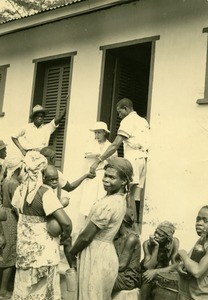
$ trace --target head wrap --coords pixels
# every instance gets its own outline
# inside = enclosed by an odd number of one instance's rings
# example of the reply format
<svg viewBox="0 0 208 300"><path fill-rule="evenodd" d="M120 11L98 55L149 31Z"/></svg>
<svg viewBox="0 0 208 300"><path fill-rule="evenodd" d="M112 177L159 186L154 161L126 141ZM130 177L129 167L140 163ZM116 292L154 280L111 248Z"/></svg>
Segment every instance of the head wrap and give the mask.
<svg viewBox="0 0 208 300"><path fill-rule="evenodd" d="M132 209L131 208L127 208L126 213L124 217L123 221L131 227L133 226L134 222L134 214Z"/></svg>
<svg viewBox="0 0 208 300"><path fill-rule="evenodd" d="M112 156L107 160L108 162L104 169L106 170L108 166L109 167L113 168L122 173L127 180L127 186L132 181L133 173L133 169L131 164L127 159L120 157Z"/></svg>
<svg viewBox="0 0 208 300"><path fill-rule="evenodd" d="M173 236L174 232L175 234L175 229L174 225L170 222L169 221L165 221L161 223L157 226L157 229L161 231L167 236L169 240L172 240Z"/></svg>
<svg viewBox="0 0 208 300"><path fill-rule="evenodd" d="M42 184L42 172L47 166L47 160L43 155L36 151L29 151L26 155L23 160L23 164L24 172L22 176L22 181L20 185L15 191L12 201L12 205L16 208L20 210L22 213L23 209L24 201L27 201L29 205L30 204L31 204L39 188Z"/></svg>
<svg viewBox="0 0 208 300"><path fill-rule="evenodd" d="M6 178L9 179L11 178L15 171L16 170L19 168L21 168L23 163L22 160L22 156L20 155L12 155L14 156L10 156L6 157L5 162L5 166L7 171L5 172L7 173Z"/></svg>

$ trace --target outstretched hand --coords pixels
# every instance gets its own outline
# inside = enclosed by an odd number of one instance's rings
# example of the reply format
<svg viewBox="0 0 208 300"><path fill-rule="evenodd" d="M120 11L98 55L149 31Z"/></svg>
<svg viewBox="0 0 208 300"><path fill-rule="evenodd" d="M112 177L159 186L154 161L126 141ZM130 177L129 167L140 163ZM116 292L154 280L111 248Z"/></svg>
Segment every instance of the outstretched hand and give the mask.
<svg viewBox="0 0 208 300"><path fill-rule="evenodd" d="M95 174L95 172L100 162L98 161L99 162L95 162L91 165L90 170L91 175L92 174Z"/></svg>
<svg viewBox="0 0 208 300"><path fill-rule="evenodd" d="M92 179L96 177L96 173L95 172L93 173L89 172L86 174L86 178Z"/></svg>

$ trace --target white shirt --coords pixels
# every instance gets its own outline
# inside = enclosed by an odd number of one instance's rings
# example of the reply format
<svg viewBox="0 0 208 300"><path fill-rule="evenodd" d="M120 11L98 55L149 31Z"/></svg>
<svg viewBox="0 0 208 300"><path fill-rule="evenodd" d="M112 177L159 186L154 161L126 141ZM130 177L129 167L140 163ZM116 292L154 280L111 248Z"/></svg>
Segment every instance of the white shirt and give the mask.
<svg viewBox="0 0 208 300"><path fill-rule="evenodd" d="M54 192L53 189L46 185L44 185L48 188L50 188L43 194L42 198L43 208L47 217L49 215L51 214L57 210L61 208L63 208L63 206L58 198Z"/></svg>
<svg viewBox="0 0 208 300"><path fill-rule="evenodd" d="M149 145L149 125L147 121L143 118L138 115L135 111L133 111L123 119L120 124L117 134L126 137L124 141L124 154L125 158L130 160L138 158L147 157L147 152Z"/></svg>
<svg viewBox="0 0 208 300"><path fill-rule="evenodd" d="M25 150L36 150L40 151L43 148L47 146L49 142L50 136L55 130L58 126L58 124L56 127L54 120L50 121L52 122L45 124L43 124L39 127L35 127L34 123L30 123L20 130L15 134L11 137L17 138L21 145Z"/></svg>
<svg viewBox="0 0 208 300"><path fill-rule="evenodd" d="M58 172L58 182L60 187L63 188L67 183L67 181L64 177L63 173L61 171L57 170Z"/></svg>

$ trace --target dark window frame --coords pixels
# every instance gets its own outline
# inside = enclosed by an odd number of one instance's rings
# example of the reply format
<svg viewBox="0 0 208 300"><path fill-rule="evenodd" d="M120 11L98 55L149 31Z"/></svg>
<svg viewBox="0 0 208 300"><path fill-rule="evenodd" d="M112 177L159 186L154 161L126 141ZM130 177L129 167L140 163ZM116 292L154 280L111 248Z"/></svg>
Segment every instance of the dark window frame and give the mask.
<svg viewBox="0 0 208 300"><path fill-rule="evenodd" d="M8 66L9 67L11 66L8 64L6 65L4 65L0 66L0 117L2 117L6 114L3 111L4 96L5 92L6 81L7 73Z"/></svg>
<svg viewBox="0 0 208 300"><path fill-rule="evenodd" d="M33 84L33 88L31 100L31 109L32 111L32 107L37 104L40 104L44 106L44 102L41 101L44 100L38 97L41 96L37 94L37 81L39 80L37 77L39 72L38 69L40 65L44 70L46 65L51 63L56 62L60 60L70 60L70 65L69 88L68 92L69 96L69 100L70 98L71 91L72 77L73 69L74 57L77 53L75 50L74 52L66 53L63 54L46 57L41 58L37 59L34 59L33 62L35 64ZM66 109L67 111L65 118L66 122L65 120L64 136L67 137L67 128L68 116L70 101L69 102L68 100ZM61 171L63 170L63 166L65 154L65 149L66 139L64 139L63 142L63 149L61 163L60 167L57 168ZM44 90L44 86L41 87L42 93Z"/></svg>
<svg viewBox="0 0 208 300"><path fill-rule="evenodd" d="M197 99L196 103L200 105L207 104L208 104L208 41L207 43L207 48L206 52L207 50L206 57L206 65L205 76L204 91L204 98L198 99ZM208 33L208 28L204 28L202 32L203 33Z"/></svg>

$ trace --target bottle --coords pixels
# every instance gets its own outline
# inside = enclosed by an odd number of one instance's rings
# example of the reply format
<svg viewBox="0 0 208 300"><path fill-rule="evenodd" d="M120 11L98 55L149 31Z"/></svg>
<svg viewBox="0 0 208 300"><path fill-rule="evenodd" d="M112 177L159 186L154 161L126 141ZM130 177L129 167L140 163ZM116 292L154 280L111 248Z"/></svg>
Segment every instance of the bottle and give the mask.
<svg viewBox="0 0 208 300"><path fill-rule="evenodd" d="M77 298L78 288L78 284L77 273L75 269L73 268L69 268L71 269L66 270L65 274L66 286L67 289L66 293L67 299L76 300Z"/></svg>
<svg viewBox="0 0 208 300"><path fill-rule="evenodd" d="M200 238L195 245L192 251L191 257L190 258L196 262L199 263L199 262L204 255L205 255L206 251L204 245L206 241L207 236L207 232L205 231L203 231L200 237Z"/></svg>

